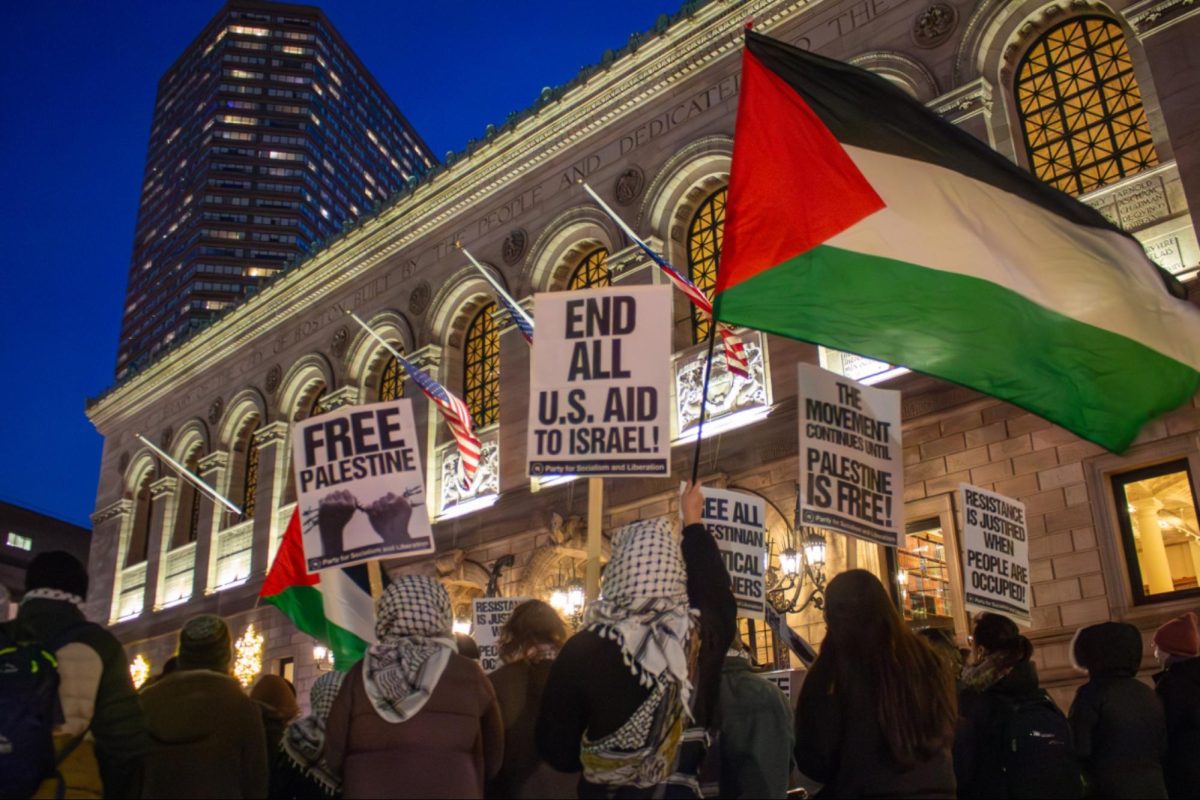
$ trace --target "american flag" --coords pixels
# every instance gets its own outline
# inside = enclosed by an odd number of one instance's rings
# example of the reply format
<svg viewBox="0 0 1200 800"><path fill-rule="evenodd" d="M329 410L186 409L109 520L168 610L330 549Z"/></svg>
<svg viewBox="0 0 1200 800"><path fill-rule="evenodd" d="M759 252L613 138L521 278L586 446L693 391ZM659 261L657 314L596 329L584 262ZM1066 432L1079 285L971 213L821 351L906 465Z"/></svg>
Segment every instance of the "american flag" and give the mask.
<svg viewBox="0 0 1200 800"><path fill-rule="evenodd" d="M645 242L604 202L585 181L582 186L608 216L662 269L673 284L685 294L689 299L716 327L716 333L721 336L728 371L734 375L748 380L750 376L747 356L744 344L728 325L713 320L713 306L707 295L690 280L680 273Z"/></svg>
<svg viewBox="0 0 1200 800"><path fill-rule="evenodd" d="M534 329L532 320L520 309L515 306L515 302L507 293L497 289L496 292L498 298L509 314L528 344L532 345Z"/></svg>
<svg viewBox="0 0 1200 800"><path fill-rule="evenodd" d="M425 372L415 366L401 355L393 352L398 361L423 392L438 408L454 436L461 459L464 475L468 482L472 481L479 465L482 448L480 440L474 435L472 417L466 405Z"/></svg>

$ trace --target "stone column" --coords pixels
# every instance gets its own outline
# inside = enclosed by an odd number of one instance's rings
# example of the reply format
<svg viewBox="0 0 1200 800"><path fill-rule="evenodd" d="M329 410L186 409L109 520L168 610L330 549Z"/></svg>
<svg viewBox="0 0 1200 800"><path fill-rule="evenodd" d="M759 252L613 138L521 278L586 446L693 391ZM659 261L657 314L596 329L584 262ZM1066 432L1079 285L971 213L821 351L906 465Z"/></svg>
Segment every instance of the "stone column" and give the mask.
<svg viewBox="0 0 1200 800"><path fill-rule="evenodd" d="M278 517L286 483L290 478L288 471L289 423L283 421L278 421L261 427L255 432L251 446L258 448L258 479L253 521L254 529L251 562L251 582L260 579L266 574L274 546L285 528L280 525Z"/></svg>
<svg viewBox="0 0 1200 800"><path fill-rule="evenodd" d="M1161 528L1159 527L1157 513L1162 503L1154 497L1134 501L1134 521L1142 549L1139 564L1143 577L1143 582L1149 585L1149 591L1153 594L1168 593L1174 591L1174 585L1172 580Z"/></svg>
<svg viewBox="0 0 1200 800"><path fill-rule="evenodd" d="M227 511L223 505L206 496L201 502L197 536L194 580L192 596L196 597L211 593L214 581L213 571L216 553L215 536ZM228 489L226 485L229 456L228 451L215 451L199 459L197 467L198 475L218 492L227 496Z"/></svg>
<svg viewBox="0 0 1200 800"><path fill-rule="evenodd" d="M157 612L160 586L160 575L164 552L169 545L173 532L177 500L176 489L180 479L173 476L164 476L150 484L149 490L153 509L153 515L149 522L147 555L146 594L143 607Z"/></svg>
<svg viewBox="0 0 1200 800"><path fill-rule="evenodd" d="M1196 56L1200 33L1200 15L1192 2L1180 0L1147 0L1132 6L1124 12L1131 26L1137 33L1145 52L1162 116L1167 129L1188 204L1193 226L1200 232L1200 73Z"/></svg>
<svg viewBox="0 0 1200 800"><path fill-rule="evenodd" d="M85 612L88 619L104 624L114 621L119 583L118 578L122 564L120 543L122 533L130 523L133 507L132 500L122 498L94 512L91 517L93 525L88 563L89 589Z"/></svg>

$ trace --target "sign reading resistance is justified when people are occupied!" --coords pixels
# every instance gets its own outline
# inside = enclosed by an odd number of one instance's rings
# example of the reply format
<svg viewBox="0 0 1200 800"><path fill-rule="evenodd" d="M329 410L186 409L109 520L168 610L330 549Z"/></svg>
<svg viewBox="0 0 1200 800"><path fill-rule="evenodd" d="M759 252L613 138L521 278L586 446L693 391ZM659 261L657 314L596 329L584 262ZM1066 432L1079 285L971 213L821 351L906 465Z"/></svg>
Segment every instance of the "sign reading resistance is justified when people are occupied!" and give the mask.
<svg viewBox="0 0 1200 800"><path fill-rule="evenodd" d="M963 555L964 605L968 611L987 611L1001 613L1026 626L1031 625L1028 537L1024 503L969 484L960 484L960 497L964 518L962 541Z"/></svg>
<svg viewBox="0 0 1200 800"><path fill-rule="evenodd" d="M670 416L671 286L610 287L539 294L535 296L537 331L532 348L528 424L528 474L533 477L563 475L624 477L668 474L670 470L669 420Z"/></svg>

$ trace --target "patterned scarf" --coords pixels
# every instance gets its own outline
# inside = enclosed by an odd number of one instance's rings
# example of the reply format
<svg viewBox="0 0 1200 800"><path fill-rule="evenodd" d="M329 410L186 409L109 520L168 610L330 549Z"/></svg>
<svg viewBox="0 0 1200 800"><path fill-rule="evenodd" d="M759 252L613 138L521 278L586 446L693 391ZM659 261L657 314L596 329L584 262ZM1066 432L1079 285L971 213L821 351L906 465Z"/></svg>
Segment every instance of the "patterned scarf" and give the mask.
<svg viewBox="0 0 1200 800"><path fill-rule="evenodd" d="M688 641L699 614L689 609L686 584L687 578L681 548L672 535L670 522L664 518L633 523L621 529L613 539L612 557L605 570L601 597L587 609L586 629L615 642L621 649L626 664L642 685L649 688L664 680L676 683L685 709L690 709L692 687L688 667Z"/></svg>
<svg viewBox="0 0 1200 800"><path fill-rule="evenodd" d="M22 604L28 600L43 599L66 602L82 609L85 599L79 596L65 591L49 588L40 588L31 590L25 593L21 601Z"/></svg>
<svg viewBox="0 0 1200 800"><path fill-rule="evenodd" d="M964 667L961 677L963 684L967 687L979 692L985 691L1011 673L1019 661L1019 657L1003 652L995 652L984 657L974 664Z"/></svg>
<svg viewBox="0 0 1200 800"><path fill-rule="evenodd" d="M402 576L385 588L377 608L376 635L378 642L367 650L363 663L364 688L376 712L386 721L396 723L405 721L420 711L436 686L452 654L458 650L452 632L453 614L450 599L444 587L434 578L422 576Z"/></svg>
<svg viewBox="0 0 1200 800"><path fill-rule="evenodd" d="M288 727L281 745L284 753L294 765L321 786L324 791L331 795L336 794L340 787L340 781L330 770L324 758L324 750L326 722L345 676L345 672L325 672L316 680L310 692L311 715L295 722Z"/></svg>

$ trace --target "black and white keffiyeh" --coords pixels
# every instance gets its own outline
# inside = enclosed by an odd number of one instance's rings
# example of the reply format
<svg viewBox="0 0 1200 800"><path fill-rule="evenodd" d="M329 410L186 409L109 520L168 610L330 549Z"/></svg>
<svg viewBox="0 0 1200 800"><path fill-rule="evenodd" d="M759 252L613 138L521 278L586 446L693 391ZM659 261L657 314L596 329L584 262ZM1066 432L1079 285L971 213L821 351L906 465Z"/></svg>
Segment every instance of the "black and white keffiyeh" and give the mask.
<svg viewBox="0 0 1200 800"><path fill-rule="evenodd" d="M340 788L340 781L334 776L324 758L325 733L327 720L346 673L333 671L324 673L318 678L310 691L311 714L291 724L286 731L281 745L284 752L293 764L316 782L331 796Z"/></svg>
<svg viewBox="0 0 1200 800"><path fill-rule="evenodd" d="M689 608L686 584L687 576L680 546L672 534L670 523L665 517L633 523L622 528L613 538L612 557L606 568L600 598L589 607L586 618L586 628L620 645L626 663L643 686L652 687L661 679L678 682L684 706L690 708L691 683L688 672L688 641L698 614Z"/></svg>
<svg viewBox="0 0 1200 800"><path fill-rule="evenodd" d="M420 711L436 686L452 654L457 651L452 631L453 613L449 594L436 579L424 576L401 576L385 589L377 607L376 636L378 643L367 649L363 664L364 689L379 716L388 722L403 722Z"/></svg>
<svg viewBox="0 0 1200 800"><path fill-rule="evenodd" d="M69 592L50 588L40 588L27 591L20 602L23 603L30 600L43 599L66 602L81 608L84 603L84 598Z"/></svg>

